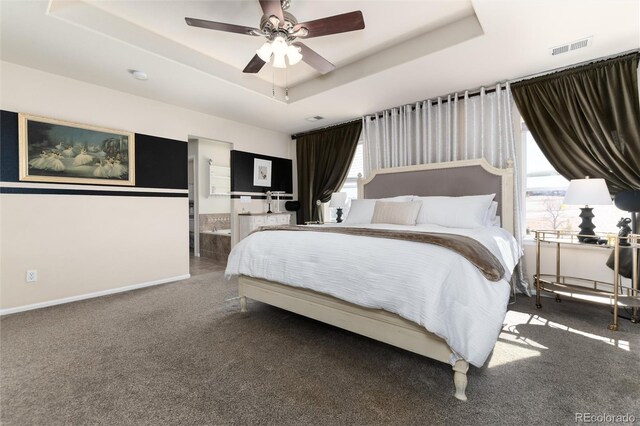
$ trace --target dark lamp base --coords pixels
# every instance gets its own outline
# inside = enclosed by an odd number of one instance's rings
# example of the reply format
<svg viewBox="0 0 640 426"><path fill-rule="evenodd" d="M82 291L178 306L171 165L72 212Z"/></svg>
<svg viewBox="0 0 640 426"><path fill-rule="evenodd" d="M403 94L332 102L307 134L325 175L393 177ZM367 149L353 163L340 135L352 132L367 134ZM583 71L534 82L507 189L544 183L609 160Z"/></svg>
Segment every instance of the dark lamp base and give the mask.
<svg viewBox="0 0 640 426"><path fill-rule="evenodd" d="M336 211L336 216L337 214L336 221L337 223L341 223L343 221L342 218L343 211L342 213L342 208L337 208Z"/></svg>
<svg viewBox="0 0 640 426"><path fill-rule="evenodd" d="M594 238L595 234L594 230L596 227L592 221L594 215L592 211L593 209L588 207L580 208L581 212L579 216L582 220L579 226L580 230L578 238L578 241L588 243L593 242L593 240L597 240L597 238Z"/></svg>

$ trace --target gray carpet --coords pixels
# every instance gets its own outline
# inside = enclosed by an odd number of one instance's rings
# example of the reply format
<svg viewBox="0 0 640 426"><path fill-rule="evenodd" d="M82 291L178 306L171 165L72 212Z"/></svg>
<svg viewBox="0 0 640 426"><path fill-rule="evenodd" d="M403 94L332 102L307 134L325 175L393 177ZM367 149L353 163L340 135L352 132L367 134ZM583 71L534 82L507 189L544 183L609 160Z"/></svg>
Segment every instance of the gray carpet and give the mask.
<svg viewBox="0 0 640 426"><path fill-rule="evenodd" d="M485 367L469 369L468 403L454 399L451 367L257 302L249 304L249 314L239 314L235 282L222 280L221 266L195 265L198 274L189 280L5 317L0 321L1 419L3 425L109 424L264 425L331 425L520 424L573 424L575 413L618 414L632 413L640 421L640 326L623 320L616 334L605 329L611 318L607 308L566 301L558 304L547 298L541 311L535 310L532 299L521 297L512 305L495 351Z"/></svg>

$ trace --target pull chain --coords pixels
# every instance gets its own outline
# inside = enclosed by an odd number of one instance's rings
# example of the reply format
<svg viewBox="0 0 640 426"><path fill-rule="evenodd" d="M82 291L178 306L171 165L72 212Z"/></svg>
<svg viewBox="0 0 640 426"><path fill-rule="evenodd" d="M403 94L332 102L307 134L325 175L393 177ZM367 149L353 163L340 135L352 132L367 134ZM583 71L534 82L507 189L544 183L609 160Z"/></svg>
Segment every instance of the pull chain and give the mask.
<svg viewBox="0 0 640 426"><path fill-rule="evenodd" d="M273 66L272 68L272 97L276 98L275 97L275 70Z"/></svg>
<svg viewBox="0 0 640 426"><path fill-rule="evenodd" d="M285 69L285 100L288 101L289 101L289 96L288 79L288 71L286 67Z"/></svg>

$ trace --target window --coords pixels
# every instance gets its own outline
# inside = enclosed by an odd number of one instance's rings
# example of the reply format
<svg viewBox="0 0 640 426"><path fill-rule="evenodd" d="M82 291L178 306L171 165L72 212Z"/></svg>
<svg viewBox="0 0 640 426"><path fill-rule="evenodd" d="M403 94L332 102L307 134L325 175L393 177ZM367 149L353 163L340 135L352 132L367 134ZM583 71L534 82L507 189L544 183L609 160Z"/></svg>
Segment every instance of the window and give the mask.
<svg viewBox="0 0 640 426"><path fill-rule="evenodd" d="M522 126L522 139L525 143L526 157L525 203L526 209L526 232L529 236L532 230L554 230L579 231L580 217L580 206L567 206L562 203L570 181L560 175L549 162L539 148L532 135L523 121ZM596 226L596 233L618 233L616 225L621 217L630 217L629 213L619 210L613 205L607 206L594 206L594 217L593 222Z"/></svg>
<svg viewBox="0 0 640 426"><path fill-rule="evenodd" d="M363 152L363 142L362 137L359 142L351 165L348 174L347 179L344 184L340 191L343 192L347 192L348 196L348 199L357 199L357 186L358 174L364 175L363 168L364 159Z"/></svg>
<svg viewBox="0 0 640 426"><path fill-rule="evenodd" d="M364 161L363 140L363 136L361 135L345 182L339 192L347 192L347 205L343 210L343 219L347 217L350 205L350 200L357 199L357 186L358 174L364 175L363 168ZM336 208L329 208L329 203L324 203L324 211L325 217L329 217L330 222L336 221Z"/></svg>

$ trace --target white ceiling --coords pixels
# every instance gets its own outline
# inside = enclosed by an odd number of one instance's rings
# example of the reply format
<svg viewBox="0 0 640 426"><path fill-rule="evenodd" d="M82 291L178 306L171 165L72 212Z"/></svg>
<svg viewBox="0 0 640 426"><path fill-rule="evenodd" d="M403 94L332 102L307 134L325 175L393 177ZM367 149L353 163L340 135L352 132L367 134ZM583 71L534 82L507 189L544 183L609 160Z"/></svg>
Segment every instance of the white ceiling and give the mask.
<svg viewBox="0 0 640 426"><path fill-rule="evenodd" d="M214 1L102 0L0 0L0 59L284 133L294 133L339 122L398 105L512 79L608 55L640 48L640 0L419 0L317 1L293 0L289 11L301 22L361 9L366 25L364 30L303 41L338 67L324 77L303 62L285 71L266 66L255 76L241 71L265 39L190 27L183 22L186 16L258 28L261 11L257 0ZM548 48L590 36L594 39L591 47L552 57ZM139 69L149 74L149 81L136 81L126 70ZM326 119L311 124L304 118L319 115ZM284 101L284 88L288 85L290 100Z"/></svg>

